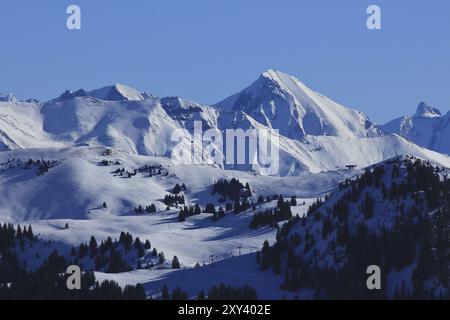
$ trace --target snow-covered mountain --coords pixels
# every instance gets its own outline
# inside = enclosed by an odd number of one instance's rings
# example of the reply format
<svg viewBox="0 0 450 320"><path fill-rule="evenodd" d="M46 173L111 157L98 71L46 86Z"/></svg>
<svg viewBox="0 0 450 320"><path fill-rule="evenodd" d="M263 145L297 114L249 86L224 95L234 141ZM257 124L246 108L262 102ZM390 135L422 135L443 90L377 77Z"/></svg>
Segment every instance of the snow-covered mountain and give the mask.
<svg viewBox="0 0 450 320"><path fill-rule="evenodd" d="M436 108L430 106L424 102L422 102L418 105L416 113L412 116L406 116L395 119L382 126L381 129L386 132L398 134L419 145L428 149L443 153L450 154L450 142L448 138L450 135L450 112L444 115Z"/></svg>
<svg viewBox="0 0 450 320"><path fill-rule="evenodd" d="M361 112L340 105L312 90L295 78L281 72L270 70L265 72L252 84L241 92L226 99L214 106L205 105L177 97L157 98L124 85L118 84L91 91L82 90L65 92L57 98L43 103L35 101L21 102L11 98L0 102L0 150L54 147L73 147L81 144L100 147L105 146L137 155L170 157L176 143L171 140L174 129L185 129L182 142L187 145L193 143L191 136L194 130L194 121L201 121L204 130L214 128L223 133L228 129L279 129L281 139L277 142L280 153L279 176L296 175L303 171L317 172L335 170L350 164L364 167L394 156L407 153L430 159L444 165L449 164L449 158L422 148L396 135L384 134ZM194 154L198 162L228 169L251 170L251 165L235 166L214 163L204 154ZM430 119L440 119L440 117L429 118L430 114L437 114L435 110L425 108L421 111Z"/></svg>
<svg viewBox="0 0 450 320"><path fill-rule="evenodd" d="M218 103L219 107L231 109L237 111L243 111L265 126L272 128L279 129L281 134L291 139L299 139L308 135L319 136L338 136L344 138L364 138L380 136L381 134L372 122L359 111L347 108L310 89L296 78L275 70L267 70L254 83L240 92Z"/></svg>
<svg viewBox="0 0 450 320"><path fill-rule="evenodd" d="M127 100L131 101L136 100L143 100L148 97L148 93L142 93L135 89L122 84L117 83L111 86L104 87L87 93L87 95L98 99L112 101L116 101Z"/></svg>
<svg viewBox="0 0 450 320"><path fill-rule="evenodd" d="M80 89L76 91L67 90L58 98L55 100L66 100L78 97L88 96L102 100L111 101L122 101L126 100L130 101L143 100L150 96L146 93L142 93L135 89L122 84L116 83L116 84L109 86L104 87L88 92L87 93L84 89Z"/></svg>

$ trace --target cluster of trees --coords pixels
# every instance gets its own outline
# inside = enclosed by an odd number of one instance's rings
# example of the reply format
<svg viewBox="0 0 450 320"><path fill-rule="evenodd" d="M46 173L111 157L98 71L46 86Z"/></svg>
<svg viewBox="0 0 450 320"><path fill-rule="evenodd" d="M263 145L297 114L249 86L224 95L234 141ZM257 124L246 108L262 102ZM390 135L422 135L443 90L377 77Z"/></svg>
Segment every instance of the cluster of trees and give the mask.
<svg viewBox="0 0 450 320"><path fill-rule="evenodd" d="M37 171L37 175L39 176L49 171L49 169L57 165L59 163L55 160L51 161L49 161L41 160L43 161L37 160L38 169Z"/></svg>
<svg viewBox="0 0 450 320"><path fill-rule="evenodd" d="M164 203L168 206L176 206L182 204L184 205L185 204L185 200L184 195L180 195L168 194L164 196Z"/></svg>
<svg viewBox="0 0 450 320"><path fill-rule="evenodd" d="M277 206L274 210L268 209L264 212L260 212L253 215L250 225L251 228L256 229L261 226L267 225L275 228L278 227L278 222L290 219L292 217L291 206L297 204L296 200L293 196L290 201L284 201L282 194L278 198Z"/></svg>
<svg viewBox="0 0 450 320"><path fill-rule="evenodd" d="M267 210L264 212L258 213L254 215L250 225L251 227L256 229L260 226L266 225L275 226L277 222L289 219L292 215L290 207L297 205L297 200L293 195L289 201L285 201L282 195L275 195L271 197L267 196L266 201L269 202L273 200L277 200L277 208L274 210ZM226 202L225 209L221 207L216 211L214 204L208 204L205 209L204 212L213 214L213 220L217 220L225 216L225 213L232 211L236 214L247 210L252 207L255 212L256 208L256 204L252 201L248 201L246 197L241 200L235 200L234 205L230 202ZM257 202L260 204L264 203L265 198L259 195Z"/></svg>
<svg viewBox="0 0 450 320"><path fill-rule="evenodd" d="M395 287L394 299L417 299L450 298L449 281L450 277L448 248L450 247L448 228L450 224L450 179L440 179L437 173L441 170L424 161L414 160L393 160L385 165L381 165L369 170L354 180L348 180L341 184L337 193L338 197L331 202L323 201L316 202L310 209L307 217L293 217L278 231L276 243L272 246L266 241L256 258L262 270L272 269L277 274L284 274L282 289L292 291L307 287L316 289L315 298L350 299L386 299L386 288L391 284L387 283L386 275L392 271L400 271L413 265L412 278L404 281ZM382 268L382 290L367 290L365 267L375 264ZM376 227L368 221L376 215L376 201L383 201L384 205L390 202L395 209L391 214L394 220L387 219ZM321 240L321 248L325 245L333 263L317 264L319 250L316 245ZM311 226L318 224L322 224L322 234L317 234ZM350 215L349 206L356 208L357 212ZM412 286L405 285L405 281L412 283ZM381 199L374 195L381 195Z"/></svg>
<svg viewBox="0 0 450 320"><path fill-rule="evenodd" d="M171 295L170 293L167 286L165 284L162 289L161 299L164 300L188 300L188 294L180 288L178 287L173 290Z"/></svg>
<svg viewBox="0 0 450 320"><path fill-rule="evenodd" d="M236 200L234 203L233 209L235 214L248 210L251 207L253 207L253 209L256 209L253 203L249 203L247 199L245 197L242 201Z"/></svg>
<svg viewBox="0 0 450 320"><path fill-rule="evenodd" d="M8 281L13 280L17 272L23 268L17 256L16 251L17 249L24 251L28 246L32 246L36 241L36 237L35 237L31 226L25 227L18 226L16 229L13 224L4 224L0 226L0 285L8 283Z"/></svg>
<svg viewBox="0 0 450 320"><path fill-rule="evenodd" d="M222 284L214 286L208 290L207 297L202 289L199 293L196 299L201 300L258 300L257 292L255 289L245 284L243 287L237 287L229 286Z"/></svg>
<svg viewBox="0 0 450 320"><path fill-rule="evenodd" d="M65 273L69 264L75 264L73 260L69 262L67 258L54 250L36 271L30 272L20 260L17 253L17 244L24 243L24 250L38 241L42 241L34 235L31 227L25 228L18 227L16 228L11 224L4 224L0 228L0 299L146 299L145 291L142 285L128 286L122 290L118 284L112 281L97 282L92 271L83 272L81 280L81 290L68 290L66 285L67 275ZM91 238L90 245L80 251L87 250L87 253L97 247L95 238ZM130 237L123 237L126 238L128 242Z"/></svg>
<svg viewBox="0 0 450 320"><path fill-rule="evenodd" d="M241 287L237 287L229 286L222 284L213 286L210 290L209 288L207 295L203 289L198 293L197 298L199 300L257 300L258 298L257 293L255 289L247 285ZM167 286L163 285L161 299L166 300L188 300L188 294L179 287L177 287L170 293Z"/></svg>
<svg viewBox="0 0 450 320"><path fill-rule="evenodd" d="M45 160L39 159L35 160L30 158L26 162L21 159L12 159L8 160L9 168L13 168L17 166L18 168L27 170L33 168L33 167L37 167L37 175L41 175L47 172L51 168L57 165L59 162L55 160ZM3 162L2 165L4 164ZM15 163L16 165L13 164Z"/></svg>
<svg viewBox="0 0 450 320"><path fill-rule="evenodd" d="M113 174L121 176L123 176L124 173L125 175L126 170L125 172L125 168L120 168L116 169L113 173Z"/></svg>
<svg viewBox="0 0 450 320"><path fill-rule="evenodd" d="M130 233L126 232L121 232L118 241L114 240L114 242L110 236L99 244L93 235L88 243L82 243L77 247L72 247L68 255L60 255L55 249L50 255L48 259L45 263L50 263L49 267L73 264L79 265L92 263L96 271L104 271L110 273L117 273L132 270L134 265L134 260L139 267L141 257L144 257L146 251L151 251L151 245L149 241L142 242L137 236L134 240ZM8 225L4 224L0 229L0 253L9 254L10 249L14 249L15 244L19 244L20 249L25 252L27 248L26 243L30 246L35 242L40 240L34 236L31 226L22 229L19 225L16 230L11 224ZM157 249L153 247L152 256L156 257L158 254ZM124 254L134 258L130 261L124 258ZM134 252L134 254L129 253Z"/></svg>
<svg viewBox="0 0 450 320"><path fill-rule="evenodd" d="M151 204L144 207L141 205L140 205L134 209L136 214L137 215L145 213L143 212L149 213L153 213L157 211L156 205L155 204Z"/></svg>
<svg viewBox="0 0 450 320"><path fill-rule="evenodd" d="M197 203L195 206L185 206L182 208L181 209L178 218L180 222L181 222L185 221L187 217L201 214L201 212L202 212L200 207Z"/></svg>
<svg viewBox="0 0 450 320"><path fill-rule="evenodd" d="M221 207L220 206L217 212L214 210L212 219L214 220L212 221L216 221L224 217L225 217L225 212L223 208Z"/></svg>
<svg viewBox="0 0 450 320"><path fill-rule="evenodd" d="M119 176L125 176L129 178L136 176L138 172L141 173L148 173L149 177L152 177L158 175L162 175L166 176L168 175L168 171L163 169L164 168L160 165L154 166L156 165L145 165L143 166L138 168L131 171L125 170L125 168L119 168L112 172L114 175ZM106 162L107 166L109 162ZM108 160L104 160L102 161L106 161ZM103 162L102 163L105 165Z"/></svg>
<svg viewBox="0 0 450 320"><path fill-rule="evenodd" d="M74 260L74 264L79 264L85 257L89 257L90 260L94 262L95 270L100 271L104 271L110 273L115 273L127 271L134 269L126 260L123 255L131 251L135 251L137 261L145 255L145 250L150 250L151 248L150 242L147 239L144 244L137 236L134 240L130 233L121 232L119 239L119 241L114 241L109 237L98 245L96 239L92 235L89 244L83 243L77 248L71 248L70 255Z"/></svg>
<svg viewBox="0 0 450 320"><path fill-rule="evenodd" d="M118 161L116 161L114 162L110 160L105 159L100 162L101 167L102 166L108 166L113 164L115 165L119 165L122 164ZM120 171L115 171L118 173L120 173Z"/></svg>
<svg viewBox="0 0 450 320"><path fill-rule="evenodd" d="M188 190L187 189L184 183L181 186L177 183L172 190L171 193L177 195L181 192L184 191Z"/></svg>
<svg viewBox="0 0 450 320"><path fill-rule="evenodd" d="M143 166L138 168L137 171L141 173L148 173L149 177L152 177L158 175L162 175L166 176L168 175L168 171L163 168L162 165L145 165Z"/></svg>
<svg viewBox="0 0 450 320"><path fill-rule="evenodd" d="M213 184L213 188L212 195L217 193L221 195L226 199L227 198L233 201L238 201L242 198L247 198L252 196L251 190L249 184L246 182L245 186L237 179L233 178L229 181L224 179L218 181Z"/></svg>
<svg viewBox="0 0 450 320"><path fill-rule="evenodd" d="M23 245L26 240L31 241L35 238L33 232L31 225L27 227L25 226L22 227L18 224L17 229L15 229L13 224L9 223L8 224L4 223L3 225L0 225L0 253L1 253L13 246L17 241Z"/></svg>
<svg viewBox="0 0 450 320"><path fill-rule="evenodd" d="M67 275L64 274L65 269L60 269L55 272L51 272L45 269L41 269L35 272L29 272L23 270L17 270L15 279L8 284L4 283L0 283L0 299L17 299L34 300L38 299L61 300L72 300L76 299L91 300L146 300L145 288L140 284L134 285L127 285L123 290L115 281L107 280L100 282L96 281L94 273L91 271L84 272L81 277L81 290L68 290L66 285Z"/></svg>
<svg viewBox="0 0 450 320"><path fill-rule="evenodd" d="M217 210L215 205L211 203L208 203L203 210L202 210L198 204L194 206L186 206L182 207L179 214L178 219L181 222L185 221L187 217L201 214L202 212L204 213L211 214L213 221L217 221L219 219L224 217L226 212L234 210L232 204L228 202L225 206L225 210L221 205ZM239 211L234 213L237 213L248 209L249 205L248 201L244 200L241 205L239 201L236 207Z"/></svg>
<svg viewBox="0 0 450 320"><path fill-rule="evenodd" d="M126 168L119 168L112 172L116 176L125 176L129 178L133 178L132 177L137 175L137 169L135 169L131 172L127 170L124 169Z"/></svg>

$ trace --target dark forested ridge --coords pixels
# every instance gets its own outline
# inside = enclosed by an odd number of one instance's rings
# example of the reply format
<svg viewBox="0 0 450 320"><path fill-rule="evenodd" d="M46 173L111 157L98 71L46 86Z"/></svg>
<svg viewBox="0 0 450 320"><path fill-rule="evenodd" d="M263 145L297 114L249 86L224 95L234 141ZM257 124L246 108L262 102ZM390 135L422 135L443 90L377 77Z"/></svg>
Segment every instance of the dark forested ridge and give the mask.
<svg viewBox="0 0 450 320"><path fill-rule="evenodd" d="M315 290L314 298L353 298L406 299L410 298L431 299L448 299L450 295L449 285L450 257L450 183L447 170L435 166L428 162L410 157L403 157L388 161L368 169L358 178L341 183L337 191L312 205L306 217L293 217L279 231L276 242L272 247L266 242L256 258L262 270L272 269L275 273L285 276L281 288L295 293L302 288ZM365 269L371 265L377 265L381 268L382 290L368 290L366 283L368 276Z"/></svg>

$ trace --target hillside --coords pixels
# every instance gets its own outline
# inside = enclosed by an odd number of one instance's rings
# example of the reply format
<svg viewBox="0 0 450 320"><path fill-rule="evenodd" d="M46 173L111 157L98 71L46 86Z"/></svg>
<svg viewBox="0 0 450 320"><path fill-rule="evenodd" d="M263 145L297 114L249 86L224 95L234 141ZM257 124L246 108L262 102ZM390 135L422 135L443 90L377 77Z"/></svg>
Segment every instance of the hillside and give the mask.
<svg viewBox="0 0 450 320"><path fill-rule="evenodd" d="M306 217L295 217L282 227L273 246L264 245L259 261L262 271L271 268L276 273L284 276L282 288L288 291L314 290L316 298L423 298L448 298L449 262L448 250L449 244L448 231L450 212L449 195L450 187L448 170L412 157L404 157L394 159L368 169L356 179L347 180L339 185L339 190L312 205ZM382 271L382 290L369 291L366 287L366 268L370 265L379 265Z"/></svg>

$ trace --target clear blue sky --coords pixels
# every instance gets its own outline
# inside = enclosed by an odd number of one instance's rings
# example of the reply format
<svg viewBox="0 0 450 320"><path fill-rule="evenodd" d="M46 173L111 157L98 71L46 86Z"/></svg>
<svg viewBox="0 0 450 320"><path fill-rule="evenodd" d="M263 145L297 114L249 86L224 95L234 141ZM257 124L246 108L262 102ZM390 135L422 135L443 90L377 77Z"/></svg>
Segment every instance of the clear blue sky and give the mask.
<svg viewBox="0 0 450 320"><path fill-rule="evenodd" d="M295 76L314 89L345 105L357 108L379 123L404 114L411 114L422 99L444 111L450 108L450 0L344 0L340 1L332 0L164 0L157 1L55 0L0 0L0 92L13 92L20 98L35 97L44 100L58 96L64 89L91 89L116 82L124 83L158 96L177 95L204 103L214 103L248 85L264 70L274 68ZM66 9L69 4L78 4L82 11L82 31L70 31L66 29ZM366 9L369 4L378 4L382 10L382 31L369 31L366 27Z"/></svg>

